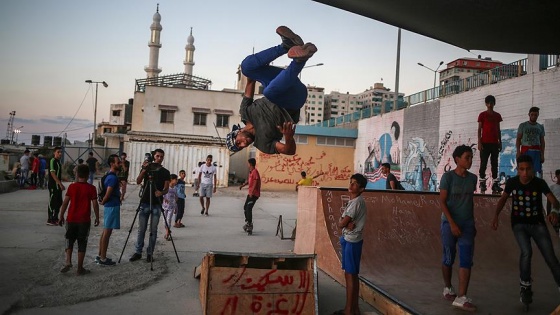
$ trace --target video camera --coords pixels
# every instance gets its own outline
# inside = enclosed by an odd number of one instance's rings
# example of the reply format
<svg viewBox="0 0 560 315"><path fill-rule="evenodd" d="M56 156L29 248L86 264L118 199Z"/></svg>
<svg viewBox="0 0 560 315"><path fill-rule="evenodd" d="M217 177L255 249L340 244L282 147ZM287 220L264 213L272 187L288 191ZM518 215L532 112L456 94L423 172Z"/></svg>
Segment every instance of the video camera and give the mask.
<svg viewBox="0 0 560 315"><path fill-rule="evenodd" d="M153 153L149 152L151 153L145 153L144 160L145 162L152 163L154 160Z"/></svg>

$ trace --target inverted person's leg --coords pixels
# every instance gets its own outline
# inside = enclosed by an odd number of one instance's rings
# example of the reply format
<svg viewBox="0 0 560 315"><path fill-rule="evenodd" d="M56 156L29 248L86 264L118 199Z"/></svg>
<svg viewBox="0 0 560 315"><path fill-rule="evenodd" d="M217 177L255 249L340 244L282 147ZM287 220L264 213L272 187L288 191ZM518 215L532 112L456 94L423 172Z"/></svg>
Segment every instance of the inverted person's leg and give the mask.
<svg viewBox="0 0 560 315"><path fill-rule="evenodd" d="M242 74L259 82L265 87L284 69L270 65L271 62L281 56L287 53L287 49L280 45L279 45L248 56L242 61L241 66Z"/></svg>
<svg viewBox="0 0 560 315"><path fill-rule="evenodd" d="M287 109L299 109L304 105L307 98L307 89L303 83L300 80L298 76L305 65L305 62L292 61L289 66L278 74L263 91L264 96L280 107Z"/></svg>

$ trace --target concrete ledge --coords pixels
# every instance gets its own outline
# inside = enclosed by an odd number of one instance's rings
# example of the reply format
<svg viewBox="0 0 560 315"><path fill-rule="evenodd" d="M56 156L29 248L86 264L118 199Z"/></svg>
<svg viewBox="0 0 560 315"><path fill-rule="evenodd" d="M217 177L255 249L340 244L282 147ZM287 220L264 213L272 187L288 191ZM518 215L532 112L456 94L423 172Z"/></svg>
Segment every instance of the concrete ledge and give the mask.
<svg viewBox="0 0 560 315"><path fill-rule="evenodd" d="M18 189L18 185L16 181L17 180L9 180L5 181L0 181L0 194L2 193L6 193L14 191Z"/></svg>

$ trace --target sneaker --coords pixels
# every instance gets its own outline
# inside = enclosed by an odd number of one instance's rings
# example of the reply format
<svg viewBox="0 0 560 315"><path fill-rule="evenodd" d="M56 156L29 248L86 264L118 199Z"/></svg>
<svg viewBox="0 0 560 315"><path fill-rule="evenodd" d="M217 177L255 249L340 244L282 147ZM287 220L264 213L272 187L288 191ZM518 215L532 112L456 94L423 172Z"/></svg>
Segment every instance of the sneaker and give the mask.
<svg viewBox="0 0 560 315"><path fill-rule="evenodd" d="M112 261L110 258L106 258L105 261L101 260L101 259L97 262L99 265L108 266L112 266L116 265L116 262Z"/></svg>
<svg viewBox="0 0 560 315"><path fill-rule="evenodd" d="M247 222L244 226L243 224L243 229L246 233L247 232L248 226Z"/></svg>
<svg viewBox="0 0 560 315"><path fill-rule="evenodd" d="M498 193L500 193L504 190L500 187L499 182L497 182L495 181L492 186L492 191Z"/></svg>
<svg viewBox="0 0 560 315"><path fill-rule="evenodd" d="M95 258L95 262L97 263L101 260L100 256L96 256Z"/></svg>
<svg viewBox="0 0 560 315"><path fill-rule="evenodd" d="M204 209L203 207L200 213L202 215L203 215L205 211L205 207Z"/></svg>
<svg viewBox="0 0 560 315"><path fill-rule="evenodd" d="M533 294L532 290L530 286L529 287L521 286L520 295L520 299L521 303L526 304L531 304L533 300L532 299Z"/></svg>
<svg viewBox="0 0 560 315"><path fill-rule="evenodd" d="M294 46L288 50L288 57L295 60L299 62L302 62L307 60L312 57L315 52L317 52L317 48L314 44L310 43L306 43L306 44L299 46Z"/></svg>
<svg viewBox="0 0 560 315"><path fill-rule="evenodd" d="M142 255L138 253L133 254L130 258L129 261L134 262L132 261L136 261L142 258Z"/></svg>
<svg viewBox="0 0 560 315"><path fill-rule="evenodd" d="M289 50L291 47L304 45L304 43L300 36L299 36L292 31L292 30L285 26L280 26L276 29L276 33L281 37L282 41L282 45L285 49Z"/></svg>
<svg viewBox="0 0 560 315"><path fill-rule="evenodd" d="M456 297L453 302L452 305L453 306L460 309L473 312L476 311L476 308L471 299L465 296L461 296L463 297Z"/></svg>
<svg viewBox="0 0 560 315"><path fill-rule="evenodd" d="M453 287L452 286L450 287L445 287L443 291L443 295L444 299L451 301L454 301L457 296L457 295L455 292Z"/></svg>
<svg viewBox="0 0 560 315"><path fill-rule="evenodd" d="M148 263L153 262L154 260L152 255L148 254L146 260Z"/></svg>
<svg viewBox="0 0 560 315"><path fill-rule="evenodd" d="M46 224L46 225L51 226L55 226L56 225L53 221L49 219Z"/></svg>

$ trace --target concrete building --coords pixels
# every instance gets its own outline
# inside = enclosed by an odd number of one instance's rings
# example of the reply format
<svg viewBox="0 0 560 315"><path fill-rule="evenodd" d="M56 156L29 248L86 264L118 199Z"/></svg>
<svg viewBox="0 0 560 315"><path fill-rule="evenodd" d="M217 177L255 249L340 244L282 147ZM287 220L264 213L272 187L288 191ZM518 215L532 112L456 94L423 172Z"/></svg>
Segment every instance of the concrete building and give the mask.
<svg viewBox="0 0 560 315"><path fill-rule="evenodd" d="M110 104L110 116L108 122L101 122L98 126L97 134L105 139L105 147L122 149L124 138L127 132L131 130L132 118L133 99L129 99L129 102L125 104Z"/></svg>
<svg viewBox="0 0 560 315"><path fill-rule="evenodd" d="M390 107L394 101L395 93L388 88L384 87L383 83L374 83L374 87L370 87L363 92L356 94L359 105L359 109L363 109L370 108L377 109L375 108L381 109L383 104L385 104L386 108L386 112L390 111ZM404 98L404 93L399 93L399 99ZM388 109L387 107L389 103L390 104Z"/></svg>
<svg viewBox="0 0 560 315"><path fill-rule="evenodd" d="M158 66L159 48L160 50L161 16L158 11L154 14L148 46L150 50L149 66L145 68L147 78L136 80L130 130L124 138L124 150L128 155L131 163L130 174L138 174L146 153L150 153L157 148L163 149L166 154L163 164L172 174L184 169L189 176L185 179L190 185L193 181L198 162L205 160L207 155L211 154L218 169L217 177L219 186L227 186L229 179L230 153L225 146L224 139L234 124L240 123L239 106L242 96L239 90L223 91L210 91L211 81L193 75L194 57L194 38L191 30L187 40L185 61L183 61L185 73L161 76ZM241 178L247 171L246 162L251 150L244 150L235 155Z"/></svg>
<svg viewBox="0 0 560 315"><path fill-rule="evenodd" d="M481 58L477 59L471 58L460 58L448 63L446 69L439 70L439 85L444 85L449 83L453 81L457 81L465 79L477 74L502 66L503 64L502 62L488 58Z"/></svg>
<svg viewBox="0 0 560 315"><path fill-rule="evenodd" d="M354 94L350 94L349 92L343 93L333 91L326 95L325 98L326 107L324 120L340 117L351 113L361 108L361 106L359 103L359 98ZM321 121L315 121L316 123Z"/></svg>
<svg viewBox="0 0 560 315"><path fill-rule="evenodd" d="M300 114L300 120L299 125L305 125L314 124L323 121L325 118L326 112L324 88L320 87L311 86L307 85L307 91L308 93L306 103L302 108Z"/></svg>

